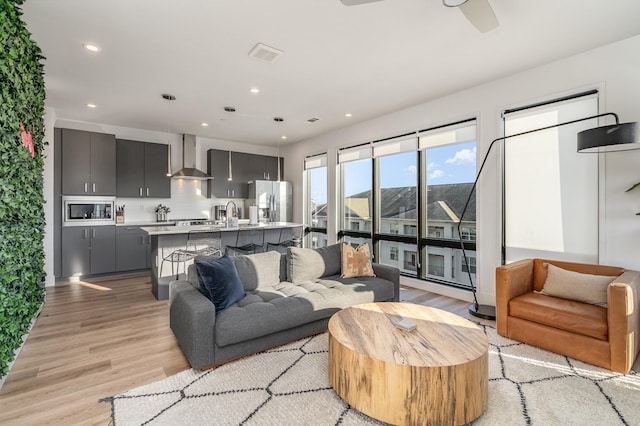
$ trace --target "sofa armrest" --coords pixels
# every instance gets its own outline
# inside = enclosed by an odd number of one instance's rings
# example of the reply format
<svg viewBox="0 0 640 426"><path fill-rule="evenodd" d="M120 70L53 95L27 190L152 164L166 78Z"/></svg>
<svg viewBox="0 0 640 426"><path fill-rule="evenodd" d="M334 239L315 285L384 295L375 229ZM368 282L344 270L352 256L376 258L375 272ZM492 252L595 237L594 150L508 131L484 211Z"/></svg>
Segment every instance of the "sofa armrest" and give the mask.
<svg viewBox="0 0 640 426"><path fill-rule="evenodd" d="M173 281L170 285L170 327L189 362L194 369L199 369L214 364L215 356L215 334L214 330L215 320L215 305L187 281Z"/></svg>
<svg viewBox="0 0 640 426"><path fill-rule="evenodd" d="M533 291L533 270L534 264L533 259L526 259L502 266L496 268L496 312L497 330L500 335L507 336L507 319L509 314L508 305L510 300L525 293Z"/></svg>
<svg viewBox="0 0 640 426"><path fill-rule="evenodd" d="M640 307L640 271L626 271L609 285L607 290L608 304L607 312L611 358L611 369L618 372L627 373L632 366L639 351L640 315L638 311Z"/></svg>
<svg viewBox="0 0 640 426"><path fill-rule="evenodd" d="M399 302L400 291L399 287L400 277L399 269L395 267L376 263L372 263L373 271L376 276L387 280L393 283L394 287L394 296L393 301Z"/></svg>

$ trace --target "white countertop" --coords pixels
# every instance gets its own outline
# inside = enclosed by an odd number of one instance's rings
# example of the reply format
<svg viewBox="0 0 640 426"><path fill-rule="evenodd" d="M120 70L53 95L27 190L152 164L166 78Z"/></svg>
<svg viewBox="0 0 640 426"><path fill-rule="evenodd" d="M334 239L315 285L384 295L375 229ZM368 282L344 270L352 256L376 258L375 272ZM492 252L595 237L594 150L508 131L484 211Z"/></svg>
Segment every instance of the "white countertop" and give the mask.
<svg viewBox="0 0 640 426"><path fill-rule="evenodd" d="M150 235L158 235L185 234L191 232L197 232L218 231L225 232L242 230L261 229L275 229L304 226L302 224L290 222L270 222L268 223L260 223L256 225L251 225L242 223L237 227L228 227L225 225L203 225L181 226L159 226L141 227L140 229L144 230Z"/></svg>

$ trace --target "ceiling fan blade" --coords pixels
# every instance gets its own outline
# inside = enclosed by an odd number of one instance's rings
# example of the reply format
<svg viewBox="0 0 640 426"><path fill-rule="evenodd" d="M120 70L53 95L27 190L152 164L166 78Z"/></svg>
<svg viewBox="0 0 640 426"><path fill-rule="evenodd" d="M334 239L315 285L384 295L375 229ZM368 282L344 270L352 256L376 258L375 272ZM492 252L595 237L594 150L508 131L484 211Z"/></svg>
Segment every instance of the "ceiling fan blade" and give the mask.
<svg viewBox="0 0 640 426"><path fill-rule="evenodd" d="M469 0L459 6L460 10L465 16L481 33L485 33L498 27L499 24L496 16L488 0Z"/></svg>
<svg viewBox="0 0 640 426"><path fill-rule="evenodd" d="M379 1L382 1L380 0L341 0L342 4L346 6L350 6L368 3Z"/></svg>

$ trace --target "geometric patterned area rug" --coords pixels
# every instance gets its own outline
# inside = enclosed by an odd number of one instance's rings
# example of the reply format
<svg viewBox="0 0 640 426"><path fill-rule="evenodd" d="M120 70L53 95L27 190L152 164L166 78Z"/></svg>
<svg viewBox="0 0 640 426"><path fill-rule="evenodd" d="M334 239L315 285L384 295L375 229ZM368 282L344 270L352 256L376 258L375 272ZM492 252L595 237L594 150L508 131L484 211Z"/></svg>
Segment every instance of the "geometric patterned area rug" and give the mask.
<svg viewBox="0 0 640 426"><path fill-rule="evenodd" d="M205 372L189 370L159 381L101 400L112 404L113 426L149 425L383 425L345 404L331 388L328 378L328 343L327 332L242 359ZM488 408L472 425L640 425L640 374L633 372L623 375L499 336L495 330L494 322L479 324L489 338L489 395Z"/></svg>

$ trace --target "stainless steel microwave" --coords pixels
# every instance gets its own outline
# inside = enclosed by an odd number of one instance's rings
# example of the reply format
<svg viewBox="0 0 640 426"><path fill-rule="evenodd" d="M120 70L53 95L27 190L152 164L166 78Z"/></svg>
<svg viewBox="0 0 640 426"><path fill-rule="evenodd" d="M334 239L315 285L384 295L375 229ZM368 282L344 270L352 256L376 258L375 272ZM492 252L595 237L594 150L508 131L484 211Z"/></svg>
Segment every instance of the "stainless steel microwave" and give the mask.
<svg viewBox="0 0 640 426"><path fill-rule="evenodd" d="M95 196L63 196L62 201L62 206L63 210L62 215L62 226L86 226L115 225L115 197Z"/></svg>

